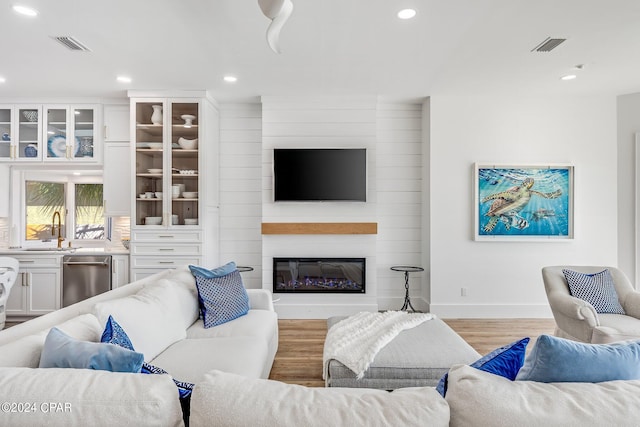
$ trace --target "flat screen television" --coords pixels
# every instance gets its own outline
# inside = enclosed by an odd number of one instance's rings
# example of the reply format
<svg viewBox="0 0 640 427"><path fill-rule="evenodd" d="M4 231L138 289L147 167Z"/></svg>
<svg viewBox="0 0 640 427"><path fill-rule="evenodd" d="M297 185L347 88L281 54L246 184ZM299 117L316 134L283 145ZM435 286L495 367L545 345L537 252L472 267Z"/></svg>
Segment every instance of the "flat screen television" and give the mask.
<svg viewBox="0 0 640 427"><path fill-rule="evenodd" d="M367 190L366 149L274 149L274 201L356 201L365 202Z"/></svg>

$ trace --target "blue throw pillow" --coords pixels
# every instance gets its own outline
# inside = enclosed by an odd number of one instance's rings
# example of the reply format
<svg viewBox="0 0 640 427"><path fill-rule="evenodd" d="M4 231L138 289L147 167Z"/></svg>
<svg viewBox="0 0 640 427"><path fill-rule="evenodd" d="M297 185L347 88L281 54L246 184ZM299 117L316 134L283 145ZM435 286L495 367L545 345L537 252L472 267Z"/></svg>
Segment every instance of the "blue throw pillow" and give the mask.
<svg viewBox="0 0 640 427"><path fill-rule="evenodd" d="M235 262L232 261L222 266L212 269L205 269L207 268L191 265L188 266L192 274L197 277L198 276L206 278L212 278L224 276L236 270L237 268Z"/></svg>
<svg viewBox="0 0 640 427"><path fill-rule="evenodd" d="M101 338L101 342L113 344L133 351L134 349L132 344L128 336L124 330L110 314ZM172 379L178 388L180 398L183 399L189 397L195 384ZM144 374L168 374L168 372L160 368L144 362L141 366L140 372Z"/></svg>
<svg viewBox="0 0 640 427"><path fill-rule="evenodd" d="M526 348L530 338L526 337L497 349L491 352L474 362L470 366L480 370L507 378L512 381L515 379L525 360ZM447 390L448 372L441 379L436 389L444 398Z"/></svg>
<svg viewBox="0 0 640 427"><path fill-rule="evenodd" d="M121 326L115 321L111 315L110 315L106 323L105 328L101 337L101 342L115 344L119 346L130 350L134 350L133 346L128 336Z"/></svg>
<svg viewBox="0 0 640 427"><path fill-rule="evenodd" d="M174 382L178 388L179 393L179 397L182 399L189 397L191 395L194 385L193 383L184 382L173 379ZM144 374L168 374L168 372L159 367L149 364L145 362L142 366L141 372Z"/></svg>
<svg viewBox="0 0 640 427"><path fill-rule="evenodd" d="M204 327L208 328L222 324L247 314L250 308L248 295L244 286L239 272L236 270L228 274L220 277L207 278L199 275L195 275L196 283L201 311L203 313Z"/></svg>
<svg viewBox="0 0 640 427"><path fill-rule="evenodd" d="M535 345L517 376L516 380L525 380L541 382L600 382L618 380L633 380L640 379L640 341L626 341L609 344L587 344L547 335L541 335L537 340Z"/></svg>
<svg viewBox="0 0 640 427"><path fill-rule="evenodd" d="M601 272L593 274L587 274L565 269L562 269L563 273L567 281L571 295L588 302L593 306L597 313L626 314L619 301L614 282L609 270L606 269Z"/></svg>
<svg viewBox="0 0 640 427"><path fill-rule="evenodd" d="M69 368L102 370L118 372L140 373L144 356L140 353L111 344L81 341L67 335L54 326L49 332L46 338L42 352L39 367L44 368Z"/></svg>

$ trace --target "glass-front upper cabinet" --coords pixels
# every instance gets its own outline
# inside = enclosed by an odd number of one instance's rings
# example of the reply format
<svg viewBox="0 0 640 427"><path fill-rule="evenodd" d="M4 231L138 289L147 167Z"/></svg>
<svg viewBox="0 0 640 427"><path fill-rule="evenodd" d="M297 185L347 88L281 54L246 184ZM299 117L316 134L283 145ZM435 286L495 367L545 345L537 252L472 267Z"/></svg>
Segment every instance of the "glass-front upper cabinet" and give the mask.
<svg viewBox="0 0 640 427"><path fill-rule="evenodd" d="M11 141L13 131L12 122L13 124L12 115L12 110L11 106L0 106L0 159L10 159L13 155L14 147Z"/></svg>
<svg viewBox="0 0 640 427"><path fill-rule="evenodd" d="M44 154L44 160L61 161L91 161L95 160L94 142L96 138L96 124L94 119L96 115L96 107L91 107L61 105L63 106L44 106L46 120L45 128L46 132L46 150Z"/></svg>
<svg viewBox="0 0 640 427"><path fill-rule="evenodd" d="M15 142L13 136L11 139L14 146L12 159L29 161L41 159L41 122L40 118L41 114L41 106L18 106L14 111L14 121L17 125L17 132L15 132Z"/></svg>
<svg viewBox="0 0 640 427"><path fill-rule="evenodd" d="M179 226L198 226L199 208L198 200L199 182L198 176L199 154L198 146L200 105L198 101L155 99L133 99L132 110L135 115L135 205L135 225L172 227Z"/></svg>

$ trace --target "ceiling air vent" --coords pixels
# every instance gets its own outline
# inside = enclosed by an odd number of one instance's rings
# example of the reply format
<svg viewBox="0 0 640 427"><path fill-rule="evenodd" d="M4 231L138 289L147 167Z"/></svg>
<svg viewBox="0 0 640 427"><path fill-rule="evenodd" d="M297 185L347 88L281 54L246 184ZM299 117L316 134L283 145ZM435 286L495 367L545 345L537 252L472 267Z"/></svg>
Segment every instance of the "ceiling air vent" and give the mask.
<svg viewBox="0 0 640 427"><path fill-rule="evenodd" d="M54 39L69 49L75 51L90 51L90 49L76 39L70 36L52 36L53 40Z"/></svg>
<svg viewBox="0 0 640 427"><path fill-rule="evenodd" d="M565 41L566 41L566 39L558 38L552 38L548 37L548 38L531 50L531 52L548 52L552 50L558 46Z"/></svg>

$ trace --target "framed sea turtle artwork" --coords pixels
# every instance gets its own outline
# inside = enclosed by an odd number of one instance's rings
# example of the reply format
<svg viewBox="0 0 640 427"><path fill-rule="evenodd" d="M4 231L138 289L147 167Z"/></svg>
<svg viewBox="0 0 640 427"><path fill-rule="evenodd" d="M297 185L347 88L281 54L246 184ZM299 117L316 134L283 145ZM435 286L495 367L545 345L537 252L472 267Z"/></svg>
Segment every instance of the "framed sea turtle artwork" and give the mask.
<svg viewBox="0 0 640 427"><path fill-rule="evenodd" d="M475 163L474 167L475 205L475 240L482 241L562 240L573 239L573 203L574 169L572 165L487 165Z"/></svg>

